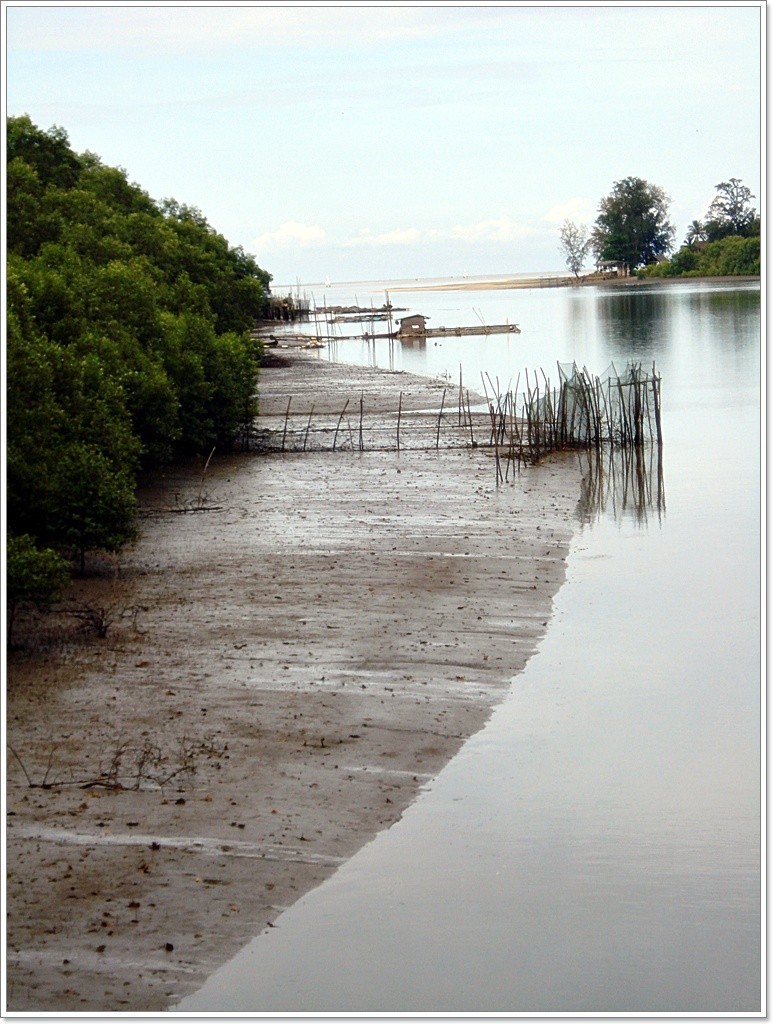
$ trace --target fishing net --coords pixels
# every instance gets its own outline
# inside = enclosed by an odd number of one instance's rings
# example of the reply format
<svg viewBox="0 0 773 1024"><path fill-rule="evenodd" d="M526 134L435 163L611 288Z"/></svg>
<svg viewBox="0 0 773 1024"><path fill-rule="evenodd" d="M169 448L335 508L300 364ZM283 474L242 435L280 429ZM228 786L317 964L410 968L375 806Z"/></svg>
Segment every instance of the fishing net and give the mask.
<svg viewBox="0 0 773 1024"><path fill-rule="evenodd" d="M613 362L599 375L593 375L585 368L580 369L575 362L558 363L559 388L537 387L524 392L523 419L555 434L562 444L592 445L604 442L617 443L639 443L654 439L655 432L659 432L659 378L653 369L651 374L644 371L641 364L628 361L620 373Z"/></svg>

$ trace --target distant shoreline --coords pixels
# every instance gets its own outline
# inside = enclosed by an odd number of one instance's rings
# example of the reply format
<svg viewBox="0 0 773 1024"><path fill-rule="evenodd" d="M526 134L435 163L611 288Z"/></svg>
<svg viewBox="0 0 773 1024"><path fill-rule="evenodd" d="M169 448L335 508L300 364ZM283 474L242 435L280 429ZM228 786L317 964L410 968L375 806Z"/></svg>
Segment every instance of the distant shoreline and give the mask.
<svg viewBox="0 0 773 1024"><path fill-rule="evenodd" d="M435 278L410 280L358 281L338 282L318 287L350 290L387 291L391 294L420 291L447 292L479 290L512 290L566 287L587 287L600 285L616 287L648 287L689 282L731 283L760 282L761 275L700 276L684 276L663 278L609 277L593 274L588 274L578 279L569 275L544 273L518 276L497 275L463 278L450 277L446 279ZM275 285L272 291L278 295L295 290L317 288L315 284Z"/></svg>
<svg viewBox="0 0 773 1024"><path fill-rule="evenodd" d="M616 287L649 287L655 285L692 282L736 283L761 280L760 275L711 276L689 277L685 276L661 278L605 277L598 275L587 275L579 279L569 276L554 276L543 275L526 278L498 278L470 280L450 280L444 283L433 282L423 285L419 282L413 285L391 287L390 292L419 291L511 290L516 289L566 287L585 287L599 285L608 285Z"/></svg>

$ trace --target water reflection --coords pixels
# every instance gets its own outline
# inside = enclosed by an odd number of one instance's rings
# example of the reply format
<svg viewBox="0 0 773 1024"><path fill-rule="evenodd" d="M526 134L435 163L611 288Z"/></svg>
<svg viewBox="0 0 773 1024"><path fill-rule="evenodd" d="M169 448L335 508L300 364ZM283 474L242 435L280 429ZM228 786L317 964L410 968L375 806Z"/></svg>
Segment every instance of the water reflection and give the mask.
<svg viewBox="0 0 773 1024"><path fill-rule="evenodd" d="M577 536L547 634L505 702L397 824L301 901L179 1008L187 1012L365 1013L494 1014L758 1015L760 1004L760 597L758 404L760 348L759 290L687 282L639 289L525 290L516 295L523 336L396 351L399 367L434 377L446 370L473 383L485 372L505 382L525 364L552 368L557 358L599 368L614 360L656 361L663 372L669 481L667 521L662 449L582 452L583 490L578 513L591 527ZM470 296L489 322L503 322L496 291ZM434 317L449 297L428 292L409 300ZM341 359L366 362L372 354L358 342L340 342Z"/></svg>
<svg viewBox="0 0 773 1024"><path fill-rule="evenodd" d="M661 524L666 511L665 490L663 467L663 446L659 444L650 446L626 446L596 450L592 449L578 453L583 473L580 499L578 503L578 516L581 522L591 524L606 516L619 523L626 519L640 526L646 526L654 515Z"/></svg>
<svg viewBox="0 0 773 1024"><path fill-rule="evenodd" d="M652 354L662 336L668 337L670 333L667 322L674 315L674 307L669 294L665 291L652 291L641 289L628 289L611 292L598 292L598 316L602 331L618 348L630 356L632 352L638 357L644 357Z"/></svg>
<svg viewBox="0 0 773 1024"><path fill-rule="evenodd" d="M405 348L409 350L420 351L424 351L427 346L427 341L426 336L419 336L415 337L407 336L399 339L399 343Z"/></svg>
<svg viewBox="0 0 773 1024"><path fill-rule="evenodd" d="M759 312L760 295L758 290L743 290L733 291L719 290L690 293L682 297L685 316L699 317L704 332L722 345L723 350L727 349L728 343L738 349L745 348L754 337L749 329L754 317Z"/></svg>

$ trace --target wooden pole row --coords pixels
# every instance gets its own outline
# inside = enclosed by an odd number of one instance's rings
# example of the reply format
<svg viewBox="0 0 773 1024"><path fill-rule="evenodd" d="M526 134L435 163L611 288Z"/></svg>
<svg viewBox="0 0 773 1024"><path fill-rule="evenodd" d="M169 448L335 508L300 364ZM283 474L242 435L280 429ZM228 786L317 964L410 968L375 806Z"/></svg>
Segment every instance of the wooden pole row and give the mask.
<svg viewBox="0 0 773 1024"><path fill-rule="evenodd" d="M535 464L551 452L569 448L600 450L601 446L641 448L648 441L663 445L661 379L653 362L651 372L645 372L640 364L629 365L622 376L593 377L586 368L574 367L570 376L559 367L560 386L554 387L543 370L525 373L523 388L519 373L515 387L502 392L499 380L481 372L482 385L488 412L489 430L488 445L494 452L497 484L508 479L510 470L520 472L521 464ZM456 427L469 429L469 445L477 448L469 390L465 390L462 369L460 365ZM356 443L351 421L346 422L352 450L365 451L365 398L362 390L359 400L358 436ZM434 435L434 449L439 450L444 419L449 420L446 410L447 388L443 388ZM403 446L403 392L399 394L395 444L398 453ZM336 423L332 445L333 452L339 448L339 438L350 401L348 397ZM281 450L286 452L292 398L288 398L281 437ZM314 408L312 404L303 434L303 451L308 450Z"/></svg>

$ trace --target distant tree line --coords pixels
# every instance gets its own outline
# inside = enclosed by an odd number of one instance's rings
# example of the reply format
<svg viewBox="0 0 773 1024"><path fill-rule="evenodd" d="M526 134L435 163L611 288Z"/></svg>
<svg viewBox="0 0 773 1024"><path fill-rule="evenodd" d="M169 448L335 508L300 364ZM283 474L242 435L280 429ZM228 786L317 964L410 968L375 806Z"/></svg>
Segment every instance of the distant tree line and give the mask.
<svg viewBox="0 0 773 1024"><path fill-rule="evenodd" d="M93 153L76 154L59 126L44 132L23 115L7 121L7 594L10 616L19 601L50 601L69 580L71 565L91 550L115 551L134 537L137 473L192 454L230 445L256 412L256 387L262 348L249 337L269 298L270 275L240 248L232 248L197 209L169 200L157 204L120 169L106 166Z"/></svg>
<svg viewBox="0 0 773 1024"><path fill-rule="evenodd" d="M590 253L598 262L619 264L625 274L637 273L641 276L677 276L758 275L760 271L760 217L752 206L753 194L739 179L733 178L716 186L716 194L703 220L694 220L689 227L684 243L671 259L666 259L673 251L676 231L669 219L670 200L663 189L638 178L630 177L615 183L610 194L601 200L597 219L593 228L566 220L559 230L560 248L569 270L578 277Z"/></svg>

